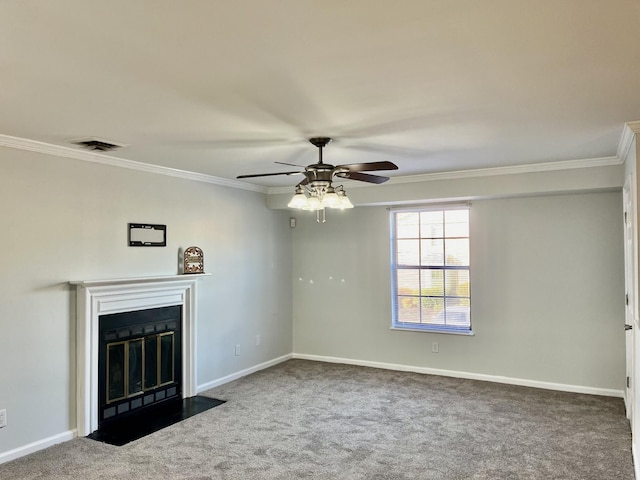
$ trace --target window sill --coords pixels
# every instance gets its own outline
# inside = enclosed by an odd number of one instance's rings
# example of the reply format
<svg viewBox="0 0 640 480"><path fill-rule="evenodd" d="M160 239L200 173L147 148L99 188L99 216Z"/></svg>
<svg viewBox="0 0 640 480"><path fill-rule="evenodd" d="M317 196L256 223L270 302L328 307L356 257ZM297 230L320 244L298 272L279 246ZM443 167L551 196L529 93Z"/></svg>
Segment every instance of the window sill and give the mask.
<svg viewBox="0 0 640 480"><path fill-rule="evenodd" d="M417 332L428 333L447 334L467 336L475 336L473 330L454 330L442 329L435 327L424 327L420 328L416 327L413 328L411 327L391 326L390 329L393 330L400 331Z"/></svg>

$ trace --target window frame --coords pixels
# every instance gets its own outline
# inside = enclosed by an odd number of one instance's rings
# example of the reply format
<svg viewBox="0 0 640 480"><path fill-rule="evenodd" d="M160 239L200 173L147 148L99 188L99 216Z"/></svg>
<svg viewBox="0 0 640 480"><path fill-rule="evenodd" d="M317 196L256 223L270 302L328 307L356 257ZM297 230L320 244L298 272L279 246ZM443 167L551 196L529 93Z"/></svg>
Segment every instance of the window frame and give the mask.
<svg viewBox="0 0 640 480"><path fill-rule="evenodd" d="M454 334L461 335L474 335L471 318L471 258L468 266L447 266L445 261L442 265L415 265L417 270L441 269L445 271L461 270L469 272L469 326L445 325L429 323L399 322L398 317L398 302L399 298L397 281L398 275L398 266L397 262L398 252L398 246L396 214L408 212L448 211L453 210L467 210L469 214L469 229L471 222L471 203L456 203L452 204L435 204L406 207L395 207L389 209L390 228L391 280L392 314L391 330ZM444 303L447 297L445 284L442 298ZM468 235L470 249L471 234L469 230ZM428 239L428 237L422 237L420 232L419 240ZM445 238L460 238L458 237L445 237L443 231L443 243ZM423 295L417 295L420 300Z"/></svg>

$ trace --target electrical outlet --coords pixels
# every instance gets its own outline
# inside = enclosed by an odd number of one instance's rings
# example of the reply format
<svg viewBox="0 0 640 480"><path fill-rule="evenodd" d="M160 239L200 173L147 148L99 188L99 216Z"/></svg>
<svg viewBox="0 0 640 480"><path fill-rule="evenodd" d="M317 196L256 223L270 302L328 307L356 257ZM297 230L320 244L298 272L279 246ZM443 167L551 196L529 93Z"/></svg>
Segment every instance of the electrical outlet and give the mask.
<svg viewBox="0 0 640 480"><path fill-rule="evenodd" d="M235 347L235 356L239 356L240 354L240 344L236 344Z"/></svg>
<svg viewBox="0 0 640 480"><path fill-rule="evenodd" d="M438 342L434 342L436 341L432 342L432 352L435 353L439 353L439 346Z"/></svg>
<svg viewBox="0 0 640 480"><path fill-rule="evenodd" d="M260 346L261 344L261 336L262 335L258 334L257 333L255 342L256 346Z"/></svg>
<svg viewBox="0 0 640 480"><path fill-rule="evenodd" d="M2 409L1 411L0 409L0 428L6 427L7 425L7 416L6 409Z"/></svg>

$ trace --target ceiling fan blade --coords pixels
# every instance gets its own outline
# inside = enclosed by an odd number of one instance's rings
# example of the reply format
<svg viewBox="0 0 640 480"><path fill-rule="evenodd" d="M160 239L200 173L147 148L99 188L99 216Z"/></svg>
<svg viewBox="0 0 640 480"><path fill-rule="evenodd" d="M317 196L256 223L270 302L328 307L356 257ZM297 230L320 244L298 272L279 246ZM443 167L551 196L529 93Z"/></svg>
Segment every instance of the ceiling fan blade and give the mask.
<svg viewBox="0 0 640 480"><path fill-rule="evenodd" d="M242 175L235 177L238 179L248 178L261 177L269 176L288 175L294 175L303 174L303 172L295 171L293 172L284 172L274 173L258 174L254 174Z"/></svg>
<svg viewBox="0 0 640 480"><path fill-rule="evenodd" d="M276 161L273 163L280 164L290 166L294 166L302 168L306 168L303 166L290 163L283 162L277 161Z"/></svg>
<svg viewBox="0 0 640 480"><path fill-rule="evenodd" d="M379 184L383 183L389 180L389 177L367 174L354 171L339 173L336 174L337 177L350 179L362 181L370 183Z"/></svg>
<svg viewBox="0 0 640 480"><path fill-rule="evenodd" d="M387 161L378 161L380 162L359 163L342 165L336 166L347 168L352 172L367 171L390 170L396 170L399 168L394 163Z"/></svg>

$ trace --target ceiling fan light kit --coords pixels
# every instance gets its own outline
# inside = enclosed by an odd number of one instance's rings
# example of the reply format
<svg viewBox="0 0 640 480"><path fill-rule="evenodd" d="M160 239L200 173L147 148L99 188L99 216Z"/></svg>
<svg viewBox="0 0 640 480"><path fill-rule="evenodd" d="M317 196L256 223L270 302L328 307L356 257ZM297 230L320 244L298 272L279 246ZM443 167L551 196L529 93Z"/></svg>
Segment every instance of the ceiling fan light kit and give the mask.
<svg viewBox="0 0 640 480"><path fill-rule="evenodd" d="M375 184L385 183L390 178L382 176L360 173L364 171L397 170L397 166L391 162L386 161L333 166L323 162L323 149L332 139L328 137L313 137L308 140L319 149L319 162L305 167L304 171L241 175L236 178L248 178L281 175L289 175L300 174L306 177L296 185L295 192L287 207L292 208L317 212L317 221L320 222L320 214L322 210L323 224L325 220L325 209L349 209L354 207L342 185L333 186L332 182L334 177L355 180Z"/></svg>
<svg viewBox="0 0 640 480"><path fill-rule="evenodd" d="M287 206L291 208L310 211L322 210L326 208L337 209L341 210L354 208L353 204L347 196L344 188L340 185L336 187L330 186L324 190L320 189L310 189L308 197L304 192L302 186L298 185L294 195Z"/></svg>

